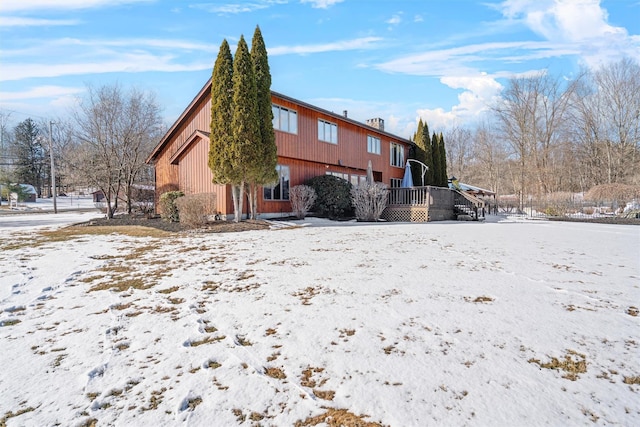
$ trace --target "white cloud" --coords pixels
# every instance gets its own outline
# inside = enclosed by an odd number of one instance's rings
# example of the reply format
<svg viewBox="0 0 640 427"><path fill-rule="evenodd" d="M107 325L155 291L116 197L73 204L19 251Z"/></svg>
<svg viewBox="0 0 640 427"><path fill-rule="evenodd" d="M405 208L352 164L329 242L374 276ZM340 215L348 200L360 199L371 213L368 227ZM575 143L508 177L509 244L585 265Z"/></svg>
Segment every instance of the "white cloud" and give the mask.
<svg viewBox="0 0 640 427"><path fill-rule="evenodd" d="M440 129L447 128L460 123L477 121L488 108L497 100L502 89L502 85L497 82L494 77L483 73L475 76L453 77L443 77L439 80L445 85L454 89L464 89L458 96L458 104L453 106L448 112L442 108L430 109L418 109L416 121L420 118L427 121L431 129Z"/></svg>
<svg viewBox="0 0 640 427"><path fill-rule="evenodd" d="M612 26L608 22L608 13L600 4L600 0L576 0L572 1L552 0L505 0L497 7L505 17L511 20L518 20L534 32L550 42L567 45L571 45L588 65L593 66L624 56L629 56L640 60L640 42L637 36L630 36L625 28Z"/></svg>
<svg viewBox="0 0 640 427"><path fill-rule="evenodd" d="M116 57L95 61L55 64L40 63L18 64L8 64L0 68L0 81L13 81L31 78L54 77L89 74L98 74L116 72L127 72L132 73L153 71L162 72L197 71L211 68L211 62L201 63L195 62L186 64L173 62L174 58L168 55L155 55L143 52L121 54Z"/></svg>
<svg viewBox="0 0 640 427"><path fill-rule="evenodd" d="M76 25L80 22L76 20L59 20L47 19L27 18L19 17L3 16L5 17L0 16L0 27L6 28L7 27L22 27L45 26L71 26Z"/></svg>
<svg viewBox="0 0 640 427"><path fill-rule="evenodd" d="M414 18L414 22L423 22L424 20L422 16L420 15L415 15Z"/></svg>
<svg viewBox="0 0 640 427"><path fill-rule="evenodd" d="M401 23L402 19L400 15L398 14L394 14L389 20L385 21L387 23L391 25L397 25Z"/></svg>
<svg viewBox="0 0 640 427"><path fill-rule="evenodd" d="M122 4L149 2L156 0L59 0L55 1L47 0L5 0L0 3L0 13L19 11L31 11L54 10L88 9L92 8L116 6Z"/></svg>
<svg viewBox="0 0 640 427"><path fill-rule="evenodd" d="M210 44L173 39L124 39L102 40L65 38L46 41L37 45L27 46L12 50L1 50L2 57L6 59L18 59L6 62L0 68L0 81L13 81L36 77L56 77L68 75L97 74L112 72L133 72L156 71L164 72L183 71L193 71L212 68L211 53L217 52L217 47ZM82 58L73 62L65 62L65 58ZM29 60L24 58L35 58Z"/></svg>
<svg viewBox="0 0 640 427"><path fill-rule="evenodd" d="M317 8L326 9L331 6L335 4L337 4L342 2L345 0L301 0L300 3L305 4L305 3L309 3L311 4L313 8Z"/></svg>
<svg viewBox="0 0 640 427"><path fill-rule="evenodd" d="M505 62L516 55L522 55L518 60L527 59L527 55L549 58L566 54L568 47L547 42L528 42L492 42L433 50L402 56L392 60L374 65L374 67L385 72L432 76L438 77L447 75L462 76L477 74L477 64L487 61Z"/></svg>
<svg viewBox="0 0 640 427"><path fill-rule="evenodd" d="M288 0L256 0L247 2L239 1L232 3L226 3L222 4L216 3L201 3L190 5L190 8L203 10L210 13L225 14L234 14L245 13L268 8L274 5L281 4L286 4Z"/></svg>
<svg viewBox="0 0 640 427"><path fill-rule="evenodd" d="M345 40L321 44L302 45L294 46L283 46L268 48L268 54L271 56L290 54L305 54L327 52L366 49L373 48L375 43L383 39L379 37L364 37L350 40Z"/></svg>
<svg viewBox="0 0 640 427"><path fill-rule="evenodd" d="M76 94L84 91L84 88L68 87L50 85L48 86L38 86L22 92L0 92L0 98L4 101L11 101L29 99L35 99L61 97Z"/></svg>

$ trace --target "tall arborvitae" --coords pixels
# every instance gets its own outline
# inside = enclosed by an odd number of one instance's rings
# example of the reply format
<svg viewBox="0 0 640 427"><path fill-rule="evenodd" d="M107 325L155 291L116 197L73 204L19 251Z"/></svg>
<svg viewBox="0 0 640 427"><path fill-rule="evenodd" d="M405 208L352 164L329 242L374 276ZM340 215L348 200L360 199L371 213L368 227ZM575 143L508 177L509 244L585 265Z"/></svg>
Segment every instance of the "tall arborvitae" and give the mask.
<svg viewBox="0 0 640 427"><path fill-rule="evenodd" d="M273 116L271 96L271 76L266 47L259 27L257 26L252 39L251 56L256 84L257 96L257 112L260 137L254 143L254 157L251 161L252 165L249 175L249 198L251 207L250 211L252 219L257 216L257 191L259 185L271 184L279 178L276 170L277 162L277 149L273 127Z"/></svg>
<svg viewBox="0 0 640 427"><path fill-rule="evenodd" d="M420 119L418 123L417 129L414 135L413 140L416 145L413 156L414 159L426 164L427 159L426 156L426 146L424 134L429 135L428 125ZM414 184L419 185L427 185L427 173L425 173L424 184L422 181L422 166L413 162L411 165Z"/></svg>
<svg viewBox="0 0 640 427"><path fill-rule="evenodd" d="M439 149L439 139L438 135L434 132L432 136L430 145L433 165L433 184L431 185L437 186L441 186L440 177L441 179L441 169Z"/></svg>
<svg viewBox="0 0 640 427"><path fill-rule="evenodd" d="M255 151L255 143L260 140L260 130L257 109L257 97L256 82L253 69L253 65L248 47L243 36L240 36L233 64L233 115L231 123L232 133L232 156L231 160L234 170L234 176L232 193L234 201L235 221L239 222L242 214L243 200L243 192L245 184L250 178L256 158Z"/></svg>
<svg viewBox="0 0 640 427"><path fill-rule="evenodd" d="M423 132L423 136L425 143L425 160L424 162L428 169L427 170L425 176L425 185L434 185L434 164L431 147L431 138L429 134L428 126L425 125Z"/></svg>
<svg viewBox="0 0 640 427"><path fill-rule="evenodd" d="M227 40L223 40L214 67L212 75L211 103L210 146L208 160L209 167L212 171L214 183L227 184L234 181L233 168L231 161L232 135L231 125L233 114L233 60Z"/></svg>
<svg viewBox="0 0 640 427"><path fill-rule="evenodd" d="M440 178L441 186L446 187L448 186L448 177L446 159L446 148L444 138L442 133L440 133L439 138L439 144L440 166L441 176Z"/></svg>

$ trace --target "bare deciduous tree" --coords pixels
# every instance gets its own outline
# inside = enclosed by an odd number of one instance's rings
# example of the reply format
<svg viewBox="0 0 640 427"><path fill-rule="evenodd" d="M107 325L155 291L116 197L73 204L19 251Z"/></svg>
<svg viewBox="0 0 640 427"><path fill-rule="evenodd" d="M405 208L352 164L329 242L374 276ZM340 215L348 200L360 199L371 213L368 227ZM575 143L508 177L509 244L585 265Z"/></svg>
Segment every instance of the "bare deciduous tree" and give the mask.
<svg viewBox="0 0 640 427"><path fill-rule="evenodd" d="M539 194L545 194L554 190L550 185L551 181L550 177L559 172L556 168L556 158L564 124L569 106L570 96L574 89L574 83L570 82L565 88L561 80L542 73L530 77L512 78L503 94L501 103L494 107L503 136L510 145L519 166L519 174L518 191L520 195L520 206L524 206L524 196L527 191Z"/></svg>
<svg viewBox="0 0 640 427"><path fill-rule="evenodd" d="M104 193L108 218L112 218L118 206L118 196L125 195L127 210L131 212L131 188L145 166L145 158L159 139L161 128L161 120L157 103L152 95L134 89L125 94L118 84L110 86L103 86L99 88L88 87L87 96L81 103L74 115L76 127L76 135L80 143L74 158L76 169L86 181Z"/></svg>
<svg viewBox="0 0 640 427"><path fill-rule="evenodd" d="M622 182L640 182L640 65L626 58L618 62L604 66L594 71L585 72L574 98L574 107L572 112L573 136L579 143L578 152L585 167L584 173L588 181L587 185Z"/></svg>

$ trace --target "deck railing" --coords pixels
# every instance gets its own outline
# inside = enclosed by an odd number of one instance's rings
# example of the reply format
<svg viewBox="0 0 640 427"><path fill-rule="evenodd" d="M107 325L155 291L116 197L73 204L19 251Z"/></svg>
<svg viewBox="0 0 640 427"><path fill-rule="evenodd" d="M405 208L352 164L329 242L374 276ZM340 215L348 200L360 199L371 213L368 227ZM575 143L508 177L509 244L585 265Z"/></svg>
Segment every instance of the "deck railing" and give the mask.
<svg viewBox="0 0 640 427"><path fill-rule="evenodd" d="M423 187L413 187L391 188L389 189L388 202L388 206L428 206L429 202L429 191L430 187L427 186Z"/></svg>

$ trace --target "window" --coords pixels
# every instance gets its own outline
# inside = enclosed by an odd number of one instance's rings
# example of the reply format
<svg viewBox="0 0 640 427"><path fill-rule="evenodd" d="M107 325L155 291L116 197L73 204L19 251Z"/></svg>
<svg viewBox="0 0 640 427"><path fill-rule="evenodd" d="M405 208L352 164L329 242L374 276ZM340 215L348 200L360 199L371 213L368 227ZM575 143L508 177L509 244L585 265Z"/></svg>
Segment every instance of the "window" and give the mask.
<svg viewBox="0 0 640 427"><path fill-rule="evenodd" d="M297 132L297 112L274 104L272 104L273 120L273 127L274 129L296 134Z"/></svg>
<svg viewBox="0 0 640 427"><path fill-rule="evenodd" d="M343 179L349 181L349 174L338 172L332 172L328 171L327 173L326 171L326 175L330 175L338 177Z"/></svg>
<svg viewBox="0 0 640 427"><path fill-rule="evenodd" d="M398 188L402 187L402 179L391 178L390 182L391 186L391 188Z"/></svg>
<svg viewBox="0 0 640 427"><path fill-rule="evenodd" d="M380 154L380 139L376 137L368 135L367 138L367 151L370 153L376 154Z"/></svg>
<svg viewBox="0 0 640 427"><path fill-rule="evenodd" d="M390 143L390 165L398 167L404 167L404 148L402 145L395 143Z"/></svg>
<svg viewBox="0 0 640 427"><path fill-rule="evenodd" d="M329 122L324 121L319 119L318 122L318 139L322 141L328 142L334 144L338 144L337 135L337 125Z"/></svg>
<svg viewBox="0 0 640 427"><path fill-rule="evenodd" d="M289 200L289 187L290 183L289 166L276 165L276 170L278 173L279 178L277 183L272 186L263 188L263 196L264 200Z"/></svg>
<svg viewBox="0 0 640 427"><path fill-rule="evenodd" d="M362 185L366 184L366 176L360 175L350 175L350 183L354 186Z"/></svg>

